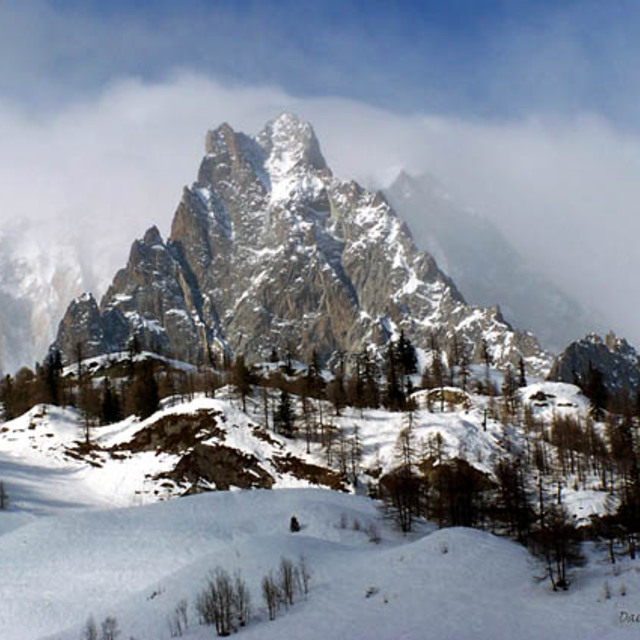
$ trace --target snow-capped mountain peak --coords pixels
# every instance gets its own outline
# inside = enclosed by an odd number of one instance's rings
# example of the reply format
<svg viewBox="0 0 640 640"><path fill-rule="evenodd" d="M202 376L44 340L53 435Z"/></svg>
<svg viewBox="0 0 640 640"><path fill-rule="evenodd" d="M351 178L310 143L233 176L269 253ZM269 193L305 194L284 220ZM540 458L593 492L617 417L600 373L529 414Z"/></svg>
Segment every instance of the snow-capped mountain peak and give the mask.
<svg viewBox="0 0 640 640"><path fill-rule="evenodd" d="M419 346L427 348L434 333L445 350L455 338L464 345L472 359L481 360L483 339L493 351L498 365L514 364L523 356L538 373L550 363L531 335L514 332L495 309L471 308L430 255L418 251L409 230L382 195L334 177L327 166L311 125L290 114L281 114L254 137L234 132L227 123L208 133L197 182L185 192L174 218L170 239L163 245L157 230L150 230L143 240L134 243L127 267L117 274L99 309L104 319L91 330L75 326L71 316L63 321L56 345L68 356L77 336L97 333L89 342L104 345L106 336L113 337L108 349L119 351L134 333L145 348L193 363L206 362L212 350L240 351L252 359L265 359L273 348L283 351L296 344L300 357L308 358L314 349L326 360L336 351L355 352L370 344L382 346L402 330Z"/></svg>

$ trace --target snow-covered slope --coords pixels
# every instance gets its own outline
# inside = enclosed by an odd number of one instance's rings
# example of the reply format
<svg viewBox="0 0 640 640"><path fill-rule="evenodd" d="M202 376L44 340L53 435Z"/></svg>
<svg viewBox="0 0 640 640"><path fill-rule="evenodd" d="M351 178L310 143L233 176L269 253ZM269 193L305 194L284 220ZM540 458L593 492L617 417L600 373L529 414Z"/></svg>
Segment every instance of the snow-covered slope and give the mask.
<svg viewBox="0 0 640 640"><path fill-rule="evenodd" d="M309 640L398 640L445 639L594 640L637 637L636 627L618 623L621 610L632 610L640 589L640 577L626 565L613 577L595 556L589 569L570 593L552 594L546 583L534 580L539 568L522 547L486 533L465 529L433 530L427 527L405 538L388 528L372 500L321 490L282 490L207 494L139 508L91 511L43 517L0 536L0 598L3 604L0 620L0 637L16 640L77 640L89 615L99 623L108 616L115 617L123 637L141 640L164 640L171 637L168 622L180 600L187 600L189 625L182 637L193 640L216 637L212 628L199 625L193 604L209 573L217 567L242 574L253 599L253 620L236 637L263 640L290 638ZM310 593L270 622L260 595L260 580L285 557L295 561L303 554L311 571ZM382 539L378 545L371 542L363 531L352 529L355 520L364 525L376 522ZM299 518L303 531L293 535L287 528L292 514ZM615 596L605 601L602 589L606 579ZM618 595L623 582L628 596Z"/></svg>
<svg viewBox="0 0 640 640"><path fill-rule="evenodd" d="M300 436L293 440L272 433L271 424L265 430L262 399L248 397L246 414L225 387L215 399L198 396L190 402L174 404L168 398L166 407L143 422L133 417L113 425L90 429L91 451L85 447L85 424L75 410L40 405L0 428L0 479L7 483L13 503L23 511L35 513L47 512L47 500L62 501L73 495L70 506L128 506L145 504L203 489L306 487L319 485L335 489L348 488L347 480L340 476L340 450L349 460L356 441L359 452L356 470L347 463L350 482L356 475L360 490L398 465L397 436L408 424L408 415L381 409L344 409L338 417L327 402L323 408L327 429L333 429L335 442L330 456L317 438L312 437L307 451L303 421L299 420ZM433 457L436 439L440 439L439 452L444 459L463 459L486 476L493 477L496 461L517 455L531 444L524 430L491 418L490 398L451 388L442 407L434 392L419 391L414 395L418 408L411 416L413 444L422 456ZM536 382L519 391L522 401L548 430L556 418L568 416L585 421L590 404L577 387L565 383ZM606 496L598 477L588 477L577 490L568 482L565 491L567 505L584 524L592 514L603 513ZM295 408L300 417L303 411L299 403ZM555 448L546 442L551 457ZM277 395L274 391L270 403L276 402Z"/></svg>
<svg viewBox="0 0 640 640"><path fill-rule="evenodd" d="M75 410L39 406L18 419L0 425L0 476L11 498L10 510L0 512L0 637L15 640L77 640L88 617L115 617L125 639L164 640L172 637L168 623L178 603L186 600L189 625L182 636L188 640L212 638L214 631L199 624L194 602L211 570L241 571L253 598L254 617L237 637L266 640L279 638L365 640L478 639L608 639L636 637L635 625L620 622L622 612L633 612L640 593L640 576L635 563L623 558L612 571L602 551L587 545L588 564L577 573L569 592L552 593L542 567L524 548L489 533L459 528L438 530L422 521L404 538L376 502L353 494L313 487L308 471L328 464L320 446L312 443L308 454L303 439L288 440L261 428L261 400L249 397L246 414L225 387L215 399L198 396L190 402L167 405L144 422L133 418L91 430L92 449L84 448L85 426ZM526 447L526 432L486 417L491 399L451 388L441 413L434 392L416 392L417 410L410 416L379 410L344 409L341 416L324 415L352 443L356 433L362 452L358 487L365 487L368 470L390 471L397 463L396 436L411 420L416 446L428 449L436 434L441 434L444 457L460 457L490 476L495 461ZM312 573L310 593L270 622L260 592L261 579L285 557L295 562L303 554ZM535 418L548 425L560 416L585 417L590 405L578 388L564 383L534 382L518 393ZM587 479L586 486L565 487L564 502L581 521L604 509L606 495ZM185 472L183 461L203 447L223 451L234 475L225 475L222 459L211 465L219 476L194 480ZM235 490L179 498L175 495L197 487L227 488ZM249 478L249 486L270 486L279 490L237 490ZM288 531L293 514L303 526L298 534ZM379 543L372 542L371 525L378 529ZM298 465L278 463L296 458Z"/></svg>
<svg viewBox="0 0 640 640"><path fill-rule="evenodd" d="M65 503L70 497L69 507L109 506L122 507L144 504L170 498L194 490L265 487L276 488L325 484L335 489L342 487L337 474L314 465L314 456L306 456L303 443L291 441L260 428L260 414L253 419L228 401L201 397L191 402L168 407L142 422L132 417L114 425L90 428L91 450L85 447L85 423L75 410L39 405L21 417L3 424L0 430L0 478L8 485L12 503L22 511L37 513L47 512L49 503Z"/></svg>

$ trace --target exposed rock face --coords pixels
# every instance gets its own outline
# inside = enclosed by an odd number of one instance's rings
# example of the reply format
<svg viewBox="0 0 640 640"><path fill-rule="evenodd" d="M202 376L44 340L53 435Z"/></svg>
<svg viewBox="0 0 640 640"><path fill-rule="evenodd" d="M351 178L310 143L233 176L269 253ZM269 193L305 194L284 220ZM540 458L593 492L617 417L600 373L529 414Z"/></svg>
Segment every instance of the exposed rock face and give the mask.
<svg viewBox="0 0 640 640"><path fill-rule="evenodd" d="M513 331L496 308L482 309L467 305L451 280L441 272L431 256L417 250L409 231L381 194L371 193L355 183L334 179L324 159L311 126L286 113L271 122L254 139L223 125L206 135L206 152L195 183L185 190L174 217L170 239L165 243L155 227L133 245L127 267L118 273L99 306L100 322L96 322L95 310L81 318L70 306L56 343L67 359L75 339L87 339L89 355L124 349L129 338L136 334L143 347L191 363L205 362L212 350L242 353L250 359L265 359L273 347L282 350L294 344L301 358L307 358L315 347L324 360L337 350L353 352L370 343L381 345L402 329L419 346L427 347L432 332L444 343L455 334L469 349L475 362L481 359L481 341L485 339L499 367L524 357L531 370L543 371L550 361L531 335Z"/></svg>
<svg viewBox="0 0 640 640"><path fill-rule="evenodd" d="M409 224L419 242L420 248L432 254L442 269L454 280L467 301L479 305L492 305L499 302L505 318L519 327L533 332L547 348L559 351L567 344L590 331L599 330L605 323L593 313L589 312L547 278L533 269L490 221L460 206L434 177L428 174L413 177L402 171L385 193L393 207Z"/></svg>
<svg viewBox="0 0 640 640"><path fill-rule="evenodd" d="M196 486L203 481L217 490L229 490L232 486L244 489L257 488L270 489L273 485L274 481L271 475L260 466L259 462L254 456L223 445L212 445L198 444L191 451L184 455L169 477L179 482L188 482Z"/></svg>
<svg viewBox="0 0 640 640"><path fill-rule="evenodd" d="M632 393L636 393L640 385L640 361L637 351L624 339L617 338L611 331L603 340L598 334L591 334L582 339L571 344L557 359L549 375L550 380L572 383L587 382L589 375L590 367L597 369L603 376L603 382L608 391L615 394L623 390Z"/></svg>

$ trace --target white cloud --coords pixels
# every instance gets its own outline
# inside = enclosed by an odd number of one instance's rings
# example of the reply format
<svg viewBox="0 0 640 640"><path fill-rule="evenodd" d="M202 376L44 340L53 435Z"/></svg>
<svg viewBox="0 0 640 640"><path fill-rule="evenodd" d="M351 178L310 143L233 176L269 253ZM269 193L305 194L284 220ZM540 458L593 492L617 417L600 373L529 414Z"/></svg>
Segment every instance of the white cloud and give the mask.
<svg viewBox="0 0 640 640"><path fill-rule="evenodd" d="M313 123L330 165L339 176L377 184L389 179L391 172L403 166L414 171L430 170L465 202L497 221L508 236L530 260L588 303L616 320L617 328L639 342L640 328L635 321L640 305L634 294L635 274L640 271L640 258L635 246L640 224L636 209L640 194L640 138L620 132L603 119L586 115L561 122L537 119L503 122L458 119L436 114L398 115L349 100L334 98L294 98L278 88L227 86L209 78L183 73L161 83L147 84L131 78L113 83L97 97L69 104L52 113L35 115L0 102L0 219L5 223L24 217L57 221L66 234L78 234L104 278L124 263L131 241L154 223L166 234L183 186L195 178L205 131L227 120L235 129L253 133L278 112L289 108Z"/></svg>

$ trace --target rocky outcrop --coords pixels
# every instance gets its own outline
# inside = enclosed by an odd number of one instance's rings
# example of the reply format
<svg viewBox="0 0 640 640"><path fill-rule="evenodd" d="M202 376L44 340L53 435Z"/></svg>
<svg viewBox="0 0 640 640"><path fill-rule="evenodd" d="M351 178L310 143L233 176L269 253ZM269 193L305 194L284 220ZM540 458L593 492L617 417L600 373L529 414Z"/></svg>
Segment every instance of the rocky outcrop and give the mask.
<svg viewBox="0 0 640 640"><path fill-rule="evenodd" d="M569 345L560 355L555 362L549 375L549 379L574 384L587 384L590 376L590 370L595 369L602 375L602 382L610 394L616 394L622 391L632 394L636 394L640 386L640 360L637 352L626 340L617 337L611 331L604 339L596 334L590 334L584 338Z"/></svg>
<svg viewBox="0 0 640 640"><path fill-rule="evenodd" d="M418 250L408 229L381 194L369 192L356 183L337 180L327 166L311 126L287 113L270 122L255 139L234 131L226 123L206 135L206 152L195 183L185 190L173 220L170 238L165 242L155 227L133 244L127 266L117 274L99 306L99 321L94 310L83 315L69 308L56 343L67 359L75 338L86 339L92 353L122 350L134 334L144 348L195 364L206 362L214 351L243 352L248 359L265 359L274 347L282 351L294 346L301 358L308 358L314 348L325 361L336 351L355 352L370 344L383 345L402 330L419 346L427 347L434 333L445 346L455 335L479 363L485 340L498 367L517 362L522 355L531 371L543 372L550 361L532 336L512 330L497 308L482 309L468 305L451 280L438 267L433 257Z"/></svg>
<svg viewBox="0 0 640 640"><path fill-rule="evenodd" d="M218 490L228 490L232 487L244 489L258 488L271 489L274 483L274 479L267 471L263 469L256 457L224 445L216 445L198 444L189 452L184 455L168 477L179 483L187 482L194 486L198 486L204 483L206 487Z"/></svg>

